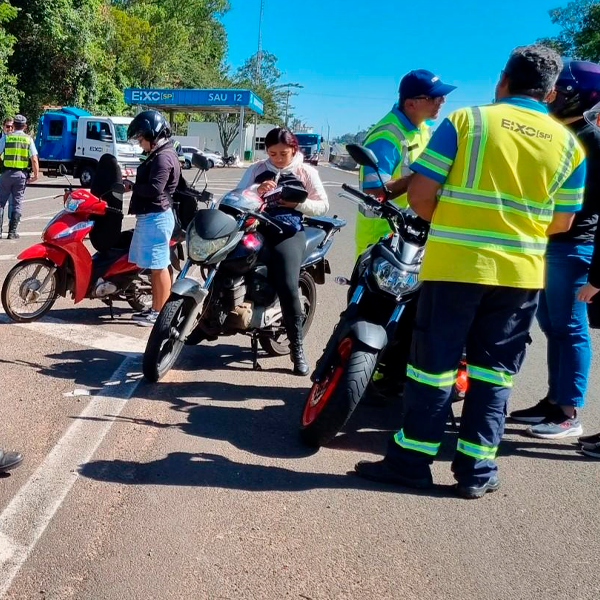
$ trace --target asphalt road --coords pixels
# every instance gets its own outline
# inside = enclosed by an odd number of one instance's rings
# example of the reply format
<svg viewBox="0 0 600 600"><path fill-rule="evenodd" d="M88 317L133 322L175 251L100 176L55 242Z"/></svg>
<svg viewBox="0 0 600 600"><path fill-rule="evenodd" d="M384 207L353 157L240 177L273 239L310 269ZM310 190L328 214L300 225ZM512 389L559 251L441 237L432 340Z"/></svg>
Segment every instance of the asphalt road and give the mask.
<svg viewBox="0 0 600 600"><path fill-rule="evenodd" d="M132 323L128 306L116 308L114 321L102 303L61 300L44 320L29 326L12 324L0 313L0 354L2 414L1 445L25 451L25 464L0 481L0 599L90 600L253 599L355 600L388 598L429 600L475 598L481 600L544 599L599 600L598 557L600 553L600 462L578 455L571 441L551 442L524 437L522 425L509 424L499 457L502 490L473 503L452 496L449 464L457 434L449 432L434 471L437 489L423 494L370 484L348 474L357 460L381 454L398 421L397 406L384 409L360 407L346 431L328 448L312 454L298 442L297 429L308 380L291 376L289 359L261 357L262 371L252 371L249 341L242 336L186 349L176 368L160 384L149 384L140 377L140 357L149 331ZM348 220L348 226L336 239L330 258L334 273L319 291L319 307L306 345L313 366L344 306L345 290L333 283L333 275L349 275L353 260L353 206L336 196L342 182L356 182L356 175L321 166L321 174L330 195L332 211ZM59 188L45 187L46 181L28 188L20 241L0 240L0 279L11 269L20 250L37 241L46 222L60 209ZM538 332L515 387L511 407L525 407L545 394L545 345ZM598 361L593 362L588 406L581 414L588 433L600 427ZM217 194L235 186L241 171L221 168L210 173L211 187Z"/></svg>

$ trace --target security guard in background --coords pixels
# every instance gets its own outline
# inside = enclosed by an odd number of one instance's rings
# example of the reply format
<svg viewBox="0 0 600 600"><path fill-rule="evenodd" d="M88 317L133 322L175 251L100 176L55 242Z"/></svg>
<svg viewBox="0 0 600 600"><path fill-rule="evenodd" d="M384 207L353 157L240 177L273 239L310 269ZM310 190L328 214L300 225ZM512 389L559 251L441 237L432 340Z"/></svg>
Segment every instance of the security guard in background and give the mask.
<svg viewBox="0 0 600 600"><path fill-rule="evenodd" d="M3 174L0 180L0 211L4 211L4 208L12 193L13 199L13 208L9 223L8 239L18 239L17 229L22 213L22 203L29 174L29 167L31 161L32 173L29 182L34 183L39 177L39 164L36 147L32 138L24 132L27 121L23 115L18 114L14 118L14 132L3 136L0 140L0 154L3 154Z"/></svg>
<svg viewBox="0 0 600 600"><path fill-rule="evenodd" d="M4 119L2 126L2 131L0 134L0 139L6 135L11 134L14 130L14 125L13 118L12 117ZM13 200L11 195L8 201L8 214L7 216L9 220L12 213L13 205ZM4 209L0 209L0 239L2 235L4 216ZM4 169L0 162L0 177ZM0 161L3 159L3 155L0 155Z"/></svg>
<svg viewBox="0 0 600 600"><path fill-rule="evenodd" d="M562 64L559 54L545 46L535 45L516 48L510 56L496 89L496 104L454 111L438 128L424 152L411 167L416 172L409 185L408 200L414 211L432 223L420 276L422 283L407 374L404 426L391 441L384 461L357 463L356 471L364 478L423 489L433 485L430 466L439 449L448 416L459 363L465 347L469 384L464 403L456 452L452 465L458 496L475 499L500 487L495 459L504 428L505 413L514 375L520 370L544 279L544 256L548 235L568 230L582 203L586 169L584 152L573 133L549 116L544 102L551 98Z"/></svg>
<svg viewBox="0 0 600 600"><path fill-rule="evenodd" d="M437 118L446 95L457 88L443 83L434 73L426 70L413 70L402 78L399 88L399 103L368 132L364 145L375 153L378 159L381 176L392 197L399 206L407 207L406 193L411 174L409 167L425 148L430 136L426 121ZM389 232L390 228L386 221L361 206L357 215L355 237L357 257L370 245L377 242L381 236ZM362 189L375 196L383 196L379 178L374 170L368 167L361 167L359 176Z"/></svg>

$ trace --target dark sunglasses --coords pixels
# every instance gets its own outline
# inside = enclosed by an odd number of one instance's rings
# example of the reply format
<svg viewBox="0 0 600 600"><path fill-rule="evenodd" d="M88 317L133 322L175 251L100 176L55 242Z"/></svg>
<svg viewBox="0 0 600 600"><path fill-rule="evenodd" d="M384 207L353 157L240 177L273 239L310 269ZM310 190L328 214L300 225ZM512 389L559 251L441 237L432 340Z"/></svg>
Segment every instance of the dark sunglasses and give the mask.
<svg viewBox="0 0 600 600"><path fill-rule="evenodd" d="M422 96L418 96L413 98L418 100L422 99L430 102L440 100L442 100L446 97L442 96L438 96L434 97L423 95Z"/></svg>

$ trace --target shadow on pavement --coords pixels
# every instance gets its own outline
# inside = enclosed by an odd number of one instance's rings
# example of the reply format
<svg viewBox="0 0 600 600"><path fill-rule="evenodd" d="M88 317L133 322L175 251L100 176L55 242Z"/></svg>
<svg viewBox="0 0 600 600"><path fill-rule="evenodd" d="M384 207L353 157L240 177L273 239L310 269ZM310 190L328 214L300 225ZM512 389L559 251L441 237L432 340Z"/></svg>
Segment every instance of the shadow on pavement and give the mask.
<svg viewBox="0 0 600 600"><path fill-rule="evenodd" d="M111 379L106 379L112 374L122 361L123 357L111 352L95 349L87 350L65 351L59 353L46 355L49 360L57 361L50 365L44 365L24 360L9 361L1 358L0 363L21 365L35 370L41 375L52 377L72 380L76 386L81 386L94 391L100 390Z"/></svg>
<svg viewBox="0 0 600 600"><path fill-rule="evenodd" d="M454 496L451 486L436 486L432 489L424 491L373 483L362 479L352 474L334 474L301 472L279 467L240 463L215 454L174 452L161 459L147 463L116 460L112 461L98 460L82 465L79 471L82 476L97 480L122 484L213 487L260 492L267 491L304 491L314 489L359 489L444 498Z"/></svg>

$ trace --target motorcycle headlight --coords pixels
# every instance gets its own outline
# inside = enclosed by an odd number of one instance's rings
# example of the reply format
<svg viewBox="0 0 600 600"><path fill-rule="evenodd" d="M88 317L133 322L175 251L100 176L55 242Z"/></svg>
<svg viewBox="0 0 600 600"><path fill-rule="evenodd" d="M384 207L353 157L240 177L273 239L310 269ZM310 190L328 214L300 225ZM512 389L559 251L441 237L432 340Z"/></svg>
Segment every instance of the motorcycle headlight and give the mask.
<svg viewBox="0 0 600 600"><path fill-rule="evenodd" d="M190 227L187 243L189 257L196 262L204 262L207 258L221 249L227 244L228 237L224 237L211 240L206 240L200 237L193 226Z"/></svg>
<svg viewBox="0 0 600 600"><path fill-rule="evenodd" d="M373 264L373 276L380 289L396 296L416 289L419 285L418 274L399 269L383 258L377 258Z"/></svg>

